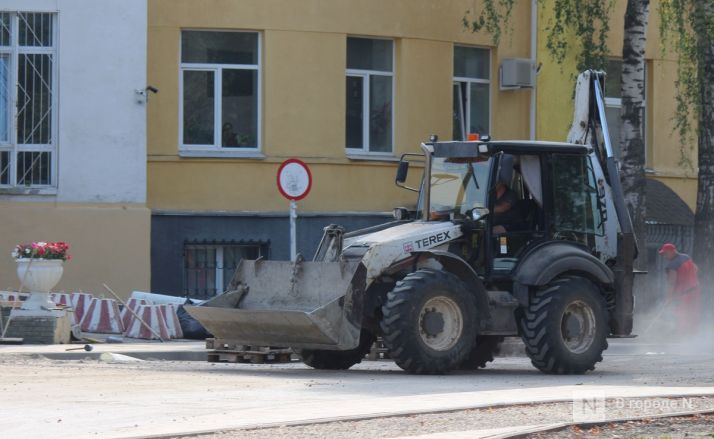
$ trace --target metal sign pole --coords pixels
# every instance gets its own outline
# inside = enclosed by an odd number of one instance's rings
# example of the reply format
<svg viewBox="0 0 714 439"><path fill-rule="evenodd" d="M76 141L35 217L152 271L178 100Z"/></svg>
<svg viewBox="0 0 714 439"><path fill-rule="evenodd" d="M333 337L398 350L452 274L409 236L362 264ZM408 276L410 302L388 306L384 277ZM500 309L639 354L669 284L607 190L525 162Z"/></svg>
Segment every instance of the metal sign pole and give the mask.
<svg viewBox="0 0 714 439"><path fill-rule="evenodd" d="M290 218L290 247L291 261L295 262L297 257L296 238L296 229L297 209L297 205L295 201L291 199L290 204L289 216Z"/></svg>

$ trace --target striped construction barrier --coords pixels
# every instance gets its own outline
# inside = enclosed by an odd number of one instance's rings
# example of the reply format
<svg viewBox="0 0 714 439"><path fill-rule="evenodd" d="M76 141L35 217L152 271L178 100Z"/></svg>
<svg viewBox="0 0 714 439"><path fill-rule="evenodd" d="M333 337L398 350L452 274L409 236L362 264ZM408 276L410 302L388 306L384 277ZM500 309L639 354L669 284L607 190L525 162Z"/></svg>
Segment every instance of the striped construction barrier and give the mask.
<svg viewBox="0 0 714 439"><path fill-rule="evenodd" d="M177 306L172 304L163 304L159 306L167 326L169 337L174 339L179 338L183 338L183 334L180 323L177 313Z"/></svg>
<svg viewBox="0 0 714 439"><path fill-rule="evenodd" d="M65 307L73 307L70 293L50 293L50 300L57 305L61 305Z"/></svg>
<svg viewBox="0 0 714 439"><path fill-rule="evenodd" d="M129 325L124 333L125 337L153 340L158 339L154 332L160 336L162 340L170 340L167 326L159 305L140 305L136 311L137 315L148 325L153 329L153 332L137 318L132 315Z"/></svg>
<svg viewBox="0 0 714 439"><path fill-rule="evenodd" d="M50 300L54 303L59 307L69 308L71 310L66 312L70 315L70 321L71 325L75 325L79 321L74 311L74 307L72 303L71 294L62 292L63 293L50 293Z"/></svg>
<svg viewBox="0 0 714 439"><path fill-rule="evenodd" d="M143 299L138 299L130 298L125 307L121 311L121 318L123 326L125 329L129 327L129 321L133 318L133 314L128 309L132 309L135 313L140 305L147 305L150 303Z"/></svg>
<svg viewBox="0 0 714 439"><path fill-rule="evenodd" d="M11 291L0 291L0 301L7 301L9 302L25 300L29 295L30 294L24 293L19 293Z"/></svg>
<svg viewBox="0 0 714 439"><path fill-rule="evenodd" d="M92 294L88 293L77 292L73 292L71 295L71 300L74 311L75 318L77 322L81 322L85 313L89 306L91 302L94 298Z"/></svg>
<svg viewBox="0 0 714 439"><path fill-rule="evenodd" d="M123 332L123 328L118 303L112 299L107 299L93 298L81 321L81 331L95 333L120 334Z"/></svg>

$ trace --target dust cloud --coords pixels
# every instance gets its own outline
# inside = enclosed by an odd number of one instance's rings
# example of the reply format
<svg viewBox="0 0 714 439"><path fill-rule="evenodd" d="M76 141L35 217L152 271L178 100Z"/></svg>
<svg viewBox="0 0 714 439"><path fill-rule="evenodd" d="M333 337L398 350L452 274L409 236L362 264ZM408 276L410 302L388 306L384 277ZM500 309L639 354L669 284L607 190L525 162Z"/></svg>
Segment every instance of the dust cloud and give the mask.
<svg viewBox="0 0 714 439"><path fill-rule="evenodd" d="M636 343L632 344L632 349L654 354L681 354L686 355L709 354L714 352L714 319L710 318L713 300L714 289L702 284L702 295L701 304L699 308L698 325L691 319L683 322L677 315L678 301L667 296L667 283L663 272L651 272L635 280L635 310L633 334L637 334ZM689 324L695 328L688 328Z"/></svg>

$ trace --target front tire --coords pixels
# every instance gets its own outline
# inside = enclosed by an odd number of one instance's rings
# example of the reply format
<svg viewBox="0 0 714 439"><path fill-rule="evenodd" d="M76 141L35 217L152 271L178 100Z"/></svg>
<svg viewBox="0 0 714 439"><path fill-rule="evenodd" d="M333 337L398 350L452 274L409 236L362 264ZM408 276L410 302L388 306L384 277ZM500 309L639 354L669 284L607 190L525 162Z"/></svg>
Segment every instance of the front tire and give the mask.
<svg viewBox="0 0 714 439"><path fill-rule="evenodd" d="M533 295L521 321L522 337L526 347L526 351L533 365L544 373L553 374L582 374L595 368L595 364L602 361L602 352L607 348L608 320L605 300L597 287L589 280L579 277L563 277L553 281Z"/></svg>
<svg viewBox="0 0 714 439"><path fill-rule="evenodd" d="M475 299L464 282L451 273L432 270L422 269L408 275L387 295L387 300L382 308L383 316L381 327L384 334L384 343L388 350L390 356L400 368L410 373L419 374L442 374L459 367L471 351L476 341L477 321Z"/></svg>
<svg viewBox="0 0 714 439"><path fill-rule="evenodd" d="M323 370L346 370L356 364L360 363L365 356L369 351L376 338L372 333L362 329L360 336L360 341L356 348L349 350L302 350L300 353L302 360L305 364L313 368Z"/></svg>

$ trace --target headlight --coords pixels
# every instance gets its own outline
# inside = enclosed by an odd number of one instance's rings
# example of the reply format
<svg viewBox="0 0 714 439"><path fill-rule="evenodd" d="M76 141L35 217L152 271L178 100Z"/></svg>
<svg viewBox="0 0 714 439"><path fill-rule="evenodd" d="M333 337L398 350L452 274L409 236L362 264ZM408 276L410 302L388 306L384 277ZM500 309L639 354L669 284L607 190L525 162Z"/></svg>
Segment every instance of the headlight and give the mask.
<svg viewBox="0 0 714 439"><path fill-rule="evenodd" d="M398 207L393 209L393 216L395 220L404 220L409 219L409 212L406 208L402 207Z"/></svg>

